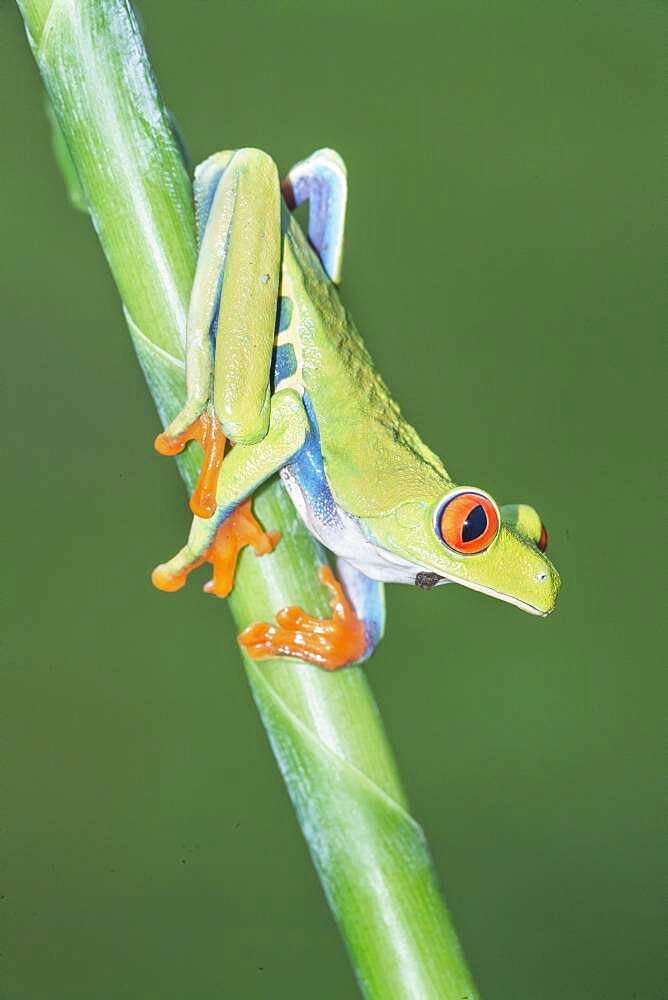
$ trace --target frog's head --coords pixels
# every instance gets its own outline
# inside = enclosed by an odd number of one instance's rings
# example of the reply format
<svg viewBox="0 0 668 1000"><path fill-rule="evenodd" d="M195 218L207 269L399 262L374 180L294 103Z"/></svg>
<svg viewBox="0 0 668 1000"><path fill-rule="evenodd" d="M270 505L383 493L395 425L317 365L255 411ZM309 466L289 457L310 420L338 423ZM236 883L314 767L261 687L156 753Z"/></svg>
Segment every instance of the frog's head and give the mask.
<svg viewBox="0 0 668 1000"><path fill-rule="evenodd" d="M490 495L481 489L469 487L456 487L433 503L404 503L394 511L392 527L385 537L385 545L390 551L409 559L416 568L415 583L427 589L445 582L456 582L513 604L530 613L546 616L554 610L560 583L559 574L546 555L547 533L537 512L528 505L510 505L499 508Z"/></svg>

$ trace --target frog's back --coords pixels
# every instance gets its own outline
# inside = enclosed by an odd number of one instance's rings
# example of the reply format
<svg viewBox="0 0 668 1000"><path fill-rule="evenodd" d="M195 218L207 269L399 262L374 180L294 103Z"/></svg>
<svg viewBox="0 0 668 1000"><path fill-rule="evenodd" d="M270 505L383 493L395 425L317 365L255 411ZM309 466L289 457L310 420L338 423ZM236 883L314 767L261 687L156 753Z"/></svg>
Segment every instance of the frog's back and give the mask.
<svg viewBox="0 0 668 1000"><path fill-rule="evenodd" d="M397 505L405 497L429 496L450 480L440 460L425 446L413 428L403 418L334 288L296 221L288 215L285 224L280 313L275 370L275 389L291 386L303 395L312 420L316 421L325 468L333 493L351 514L371 514ZM371 496L374 485L382 495Z"/></svg>

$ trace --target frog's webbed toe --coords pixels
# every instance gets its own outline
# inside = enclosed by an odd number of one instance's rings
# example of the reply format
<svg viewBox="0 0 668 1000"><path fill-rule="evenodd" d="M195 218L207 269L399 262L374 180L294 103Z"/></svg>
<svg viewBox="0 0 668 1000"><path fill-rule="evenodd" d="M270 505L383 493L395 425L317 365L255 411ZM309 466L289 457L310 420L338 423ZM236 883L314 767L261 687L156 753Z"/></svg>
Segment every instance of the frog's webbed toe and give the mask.
<svg viewBox="0 0 668 1000"><path fill-rule="evenodd" d="M280 533L275 531L264 532L251 510L251 498L247 498L212 531L207 521L195 521L187 544L169 561L156 567L152 575L152 582L158 589L169 592L177 591L183 587L190 572L207 562L213 566L213 577L202 587L205 591L219 597L227 597L232 589L239 554L243 547L250 544L258 557L272 552L280 539Z"/></svg>
<svg viewBox="0 0 668 1000"><path fill-rule="evenodd" d="M367 640L364 622L358 618L342 587L328 566L321 566L318 577L328 589L333 613L331 619L320 619L308 614L298 607L286 607L277 612L275 625L259 622L248 627L239 635L239 642L250 657L256 660L280 657L289 657L307 661L331 671L363 659L367 645Z"/></svg>
<svg viewBox="0 0 668 1000"><path fill-rule="evenodd" d="M189 441L196 440L202 447L204 453L196 487L190 499L190 507L193 513L202 518L209 518L214 514L216 507L216 490L226 445L226 439L212 406L208 405L185 429L175 434L170 432L172 426L157 436L153 445L160 454L172 456L181 453Z"/></svg>

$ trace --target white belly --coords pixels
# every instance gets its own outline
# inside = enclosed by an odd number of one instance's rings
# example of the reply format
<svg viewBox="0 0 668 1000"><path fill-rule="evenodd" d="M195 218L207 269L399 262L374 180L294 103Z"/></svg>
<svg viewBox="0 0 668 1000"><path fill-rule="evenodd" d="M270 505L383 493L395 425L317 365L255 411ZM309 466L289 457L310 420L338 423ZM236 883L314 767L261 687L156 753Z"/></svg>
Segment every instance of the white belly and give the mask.
<svg viewBox="0 0 668 1000"><path fill-rule="evenodd" d="M279 475L296 509L307 528L322 544L340 558L344 559L369 578L378 581L414 584L419 567L381 548L370 539L359 519L347 513L332 500L326 503L320 511L312 505L290 466L282 468Z"/></svg>

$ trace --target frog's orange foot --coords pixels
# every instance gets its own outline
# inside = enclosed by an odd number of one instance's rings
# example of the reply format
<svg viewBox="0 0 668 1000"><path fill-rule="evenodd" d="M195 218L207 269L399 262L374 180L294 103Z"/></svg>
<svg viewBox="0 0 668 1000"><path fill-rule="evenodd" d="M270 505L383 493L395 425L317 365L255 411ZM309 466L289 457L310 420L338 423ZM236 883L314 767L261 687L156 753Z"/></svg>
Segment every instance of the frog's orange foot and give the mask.
<svg viewBox="0 0 668 1000"><path fill-rule="evenodd" d="M232 590L239 553L247 545L252 546L257 556L268 554L277 546L281 534L276 531L265 532L255 518L251 509L251 498L248 498L227 517L219 526L211 544L201 555L192 559L178 555L170 562L159 566L153 571L152 582L158 589L169 592L177 591L183 587L190 572L207 562L213 566L213 578L204 585L204 591L219 597L227 597Z"/></svg>
<svg viewBox="0 0 668 1000"><path fill-rule="evenodd" d="M276 625L259 622L248 627L239 635L239 642L250 657L257 660L279 657L292 657L307 661L330 671L359 661L364 655L367 646L364 624L356 615L341 586L328 566L322 566L319 571L319 579L329 590L333 615L331 619L319 619L311 616L298 607L291 606L279 610L276 615Z"/></svg>
<svg viewBox="0 0 668 1000"><path fill-rule="evenodd" d="M190 440L196 440L201 444L204 454L196 487L190 499L190 507L193 513L203 518L210 518L216 509L216 488L226 444L226 438L212 407L208 406L193 423L178 435L171 436L163 432L155 438L154 447L160 454L172 456L181 453Z"/></svg>

